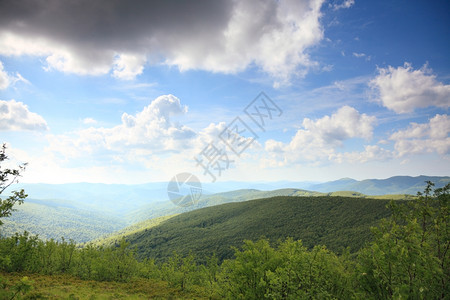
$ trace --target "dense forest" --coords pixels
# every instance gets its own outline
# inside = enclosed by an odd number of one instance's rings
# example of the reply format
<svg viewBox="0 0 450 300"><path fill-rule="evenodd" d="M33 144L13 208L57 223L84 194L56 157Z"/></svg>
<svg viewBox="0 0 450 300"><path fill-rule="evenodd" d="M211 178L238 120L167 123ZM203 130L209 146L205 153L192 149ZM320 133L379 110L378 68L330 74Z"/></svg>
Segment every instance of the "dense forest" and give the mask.
<svg viewBox="0 0 450 300"><path fill-rule="evenodd" d="M271 198L254 200L236 203L231 203L200 209L175 216L155 226L124 237L135 250L139 258L153 258L159 261L167 259L173 251L184 256L192 252L201 258L216 254L220 261L234 257L232 247L240 247L243 240L250 240L255 241L263 237L268 239L273 246L279 239L290 237L296 240L301 240L309 250L316 245L324 245L329 249L339 253L348 246L351 252L357 251L371 238L370 227L375 226L380 219L389 216L389 211L386 207L389 201L360 198L340 197L303 197L280 196Z"/></svg>

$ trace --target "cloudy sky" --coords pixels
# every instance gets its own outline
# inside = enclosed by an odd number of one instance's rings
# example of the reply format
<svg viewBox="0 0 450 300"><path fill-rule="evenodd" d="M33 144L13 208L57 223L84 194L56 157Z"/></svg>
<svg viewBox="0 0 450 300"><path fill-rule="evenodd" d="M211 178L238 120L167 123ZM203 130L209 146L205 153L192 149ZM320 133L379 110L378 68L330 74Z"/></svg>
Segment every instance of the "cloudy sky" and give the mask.
<svg viewBox="0 0 450 300"><path fill-rule="evenodd" d="M450 26L448 1L396 1L328 0L179 1L1 0L0 5L0 138L8 144L11 163L28 162L29 166L21 181L54 183L73 182L137 183L168 180L181 171L193 173L203 181L325 181L348 177L357 179L382 178L398 175L450 175L450 120L448 113L450 102Z"/></svg>

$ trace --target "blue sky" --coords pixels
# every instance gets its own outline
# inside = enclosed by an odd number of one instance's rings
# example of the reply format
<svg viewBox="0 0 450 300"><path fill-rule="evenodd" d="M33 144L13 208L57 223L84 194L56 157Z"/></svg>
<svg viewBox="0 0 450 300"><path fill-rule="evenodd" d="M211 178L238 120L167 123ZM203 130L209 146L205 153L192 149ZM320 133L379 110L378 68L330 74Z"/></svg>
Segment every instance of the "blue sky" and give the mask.
<svg viewBox="0 0 450 300"><path fill-rule="evenodd" d="M449 19L447 15L450 7L447 1L297 1L99 1L93 6L90 1L81 0L68 3L18 0L0 2L0 137L8 145L12 163L29 162L22 181L55 183L72 182L137 183L169 180L180 172L193 172L202 182L221 181L325 181L348 177L357 179L382 178L399 175L450 175L450 120L447 115L450 101ZM244 112L248 105L254 114L256 105L265 124L261 128ZM266 107L258 95L265 92Z"/></svg>

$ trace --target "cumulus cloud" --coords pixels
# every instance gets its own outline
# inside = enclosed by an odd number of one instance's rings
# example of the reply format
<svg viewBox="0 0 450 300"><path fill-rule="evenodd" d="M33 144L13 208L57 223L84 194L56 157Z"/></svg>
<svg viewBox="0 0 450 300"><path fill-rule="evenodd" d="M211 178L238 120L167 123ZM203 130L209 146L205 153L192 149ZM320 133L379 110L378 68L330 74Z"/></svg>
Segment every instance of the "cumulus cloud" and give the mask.
<svg viewBox="0 0 450 300"><path fill-rule="evenodd" d="M113 69L113 76L117 78L126 80L130 80L134 78L138 75L142 74L146 60L145 56L141 55L120 54L115 60Z"/></svg>
<svg viewBox="0 0 450 300"><path fill-rule="evenodd" d="M398 156L402 157L408 155L413 154L436 153L446 156L450 154L450 139L449 135L450 131L450 118L446 115L437 114L437 115L430 119L428 123L411 123L407 129L397 131L390 136L390 140L395 142L394 146Z"/></svg>
<svg viewBox="0 0 450 300"><path fill-rule="evenodd" d="M436 80L436 76L432 74L430 70L425 66L418 70L414 70L410 63L405 63L403 67L394 68L390 66L386 68L379 68L379 75L369 83L379 94L379 100L385 107L398 113L408 113L413 111L417 108L422 108L432 106L448 108L450 105L450 85L446 85Z"/></svg>
<svg viewBox="0 0 450 300"><path fill-rule="evenodd" d="M324 36L320 23L320 9L324 0L280 1L261 0L255 1L204 0L198 1L145 1L141 0L123 1L43 1L8 0L0 2L0 55L35 55L45 57L48 68L70 73L99 75L108 73L120 79L131 79L142 73L145 65L163 63L176 66L181 70L200 69L214 72L235 73L252 66L257 66L274 78L277 83L287 83L292 76L303 76L309 69L317 64L307 55L307 49L319 43Z"/></svg>
<svg viewBox="0 0 450 300"><path fill-rule="evenodd" d="M367 140L372 137L374 123L376 122L376 118L365 114L361 114L354 108L348 106L344 106L335 113L330 116L325 116L317 120L312 120L308 118L303 119L302 128L298 130L296 134L288 144L277 141L271 140L266 141L265 146L266 151L275 155L282 156L285 162L315 162L327 160L336 160L336 148L342 146L344 141L353 138L363 138Z"/></svg>
<svg viewBox="0 0 450 300"><path fill-rule="evenodd" d="M188 145L190 139L195 138L195 132L189 128L172 121L172 116L179 114L183 114L187 112L187 107L182 105L177 97L170 95L164 95L155 99L141 111L133 115L124 112L121 118L121 124L110 128L91 128L80 130L71 134L57 135L47 135L50 145L48 150L52 152L59 153L66 157L79 157L86 154L97 154L105 152L113 153L124 153L131 149L144 149L147 153L151 153L169 151L179 151L184 144Z"/></svg>
<svg viewBox="0 0 450 300"><path fill-rule="evenodd" d="M43 117L33 112L30 112L27 106L21 102L17 102L14 100L7 101L3 100L0 100L0 130L6 131L7 130L13 131L26 130L48 130L47 124Z"/></svg>
<svg viewBox="0 0 450 300"><path fill-rule="evenodd" d="M363 138L367 140L371 138L373 131L373 126L376 121L374 117L361 114L351 107L345 106L332 115L323 117L317 120L304 119L302 126L289 143L272 140L266 141L265 146L268 156L264 160L264 166L278 167L296 163L319 165L325 162L348 163L364 163L374 161L383 161L415 155L436 153L444 157L449 157L450 151L450 118L446 115L437 114L426 123L411 123L408 128L397 131L390 135L389 140L395 144L391 150L378 145L365 145L363 151L339 151L344 141L353 138ZM383 139L380 144L388 144Z"/></svg>

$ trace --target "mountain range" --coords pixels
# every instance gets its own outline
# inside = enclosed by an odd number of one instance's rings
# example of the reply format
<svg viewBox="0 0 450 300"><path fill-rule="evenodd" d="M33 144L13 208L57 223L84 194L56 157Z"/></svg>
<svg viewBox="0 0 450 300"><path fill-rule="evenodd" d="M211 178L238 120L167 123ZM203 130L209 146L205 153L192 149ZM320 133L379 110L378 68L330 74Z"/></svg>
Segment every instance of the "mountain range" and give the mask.
<svg viewBox="0 0 450 300"><path fill-rule="evenodd" d="M15 232L26 230L45 239L50 238L58 239L62 236L73 238L77 242L87 242L137 223L151 219L185 213L190 211L232 202L242 202L250 200L280 196L302 196L306 197L337 196L367 198L395 199L409 199L419 191L423 190L426 185L425 181L433 181L437 187L441 187L450 182L450 177L439 177L421 176L415 177L399 176L385 179L370 179L359 181L348 178L322 183L281 181L268 183L224 182L203 184L203 194L196 205L188 207L178 207L168 200L167 191L167 182L162 182L134 185L84 183L62 184L16 184L11 187L15 190L23 188L29 196L25 201L11 217L5 220L5 224L1 229L0 234L9 235ZM8 195L7 190L2 196Z"/></svg>
<svg viewBox="0 0 450 300"><path fill-rule="evenodd" d="M310 185L307 189L322 192L345 191L355 191L363 194L370 195L404 194L416 195L418 191L422 191L426 185L425 181L430 181L434 183L436 187L442 187L450 182L450 177L426 176L422 175L417 177L405 176L397 176L384 179L368 179L359 181L349 178L345 178L334 181L323 183Z"/></svg>

